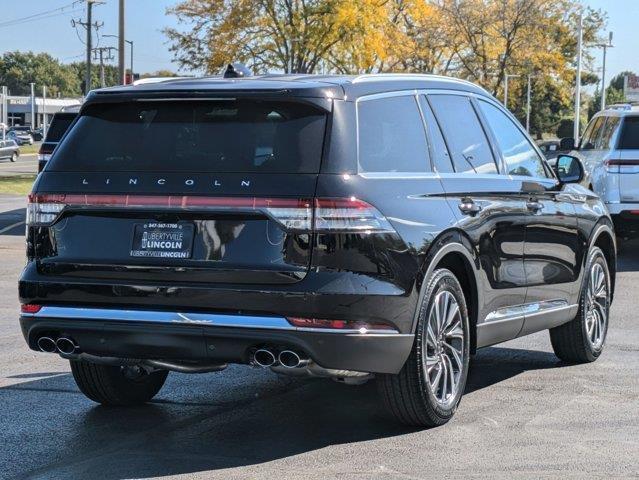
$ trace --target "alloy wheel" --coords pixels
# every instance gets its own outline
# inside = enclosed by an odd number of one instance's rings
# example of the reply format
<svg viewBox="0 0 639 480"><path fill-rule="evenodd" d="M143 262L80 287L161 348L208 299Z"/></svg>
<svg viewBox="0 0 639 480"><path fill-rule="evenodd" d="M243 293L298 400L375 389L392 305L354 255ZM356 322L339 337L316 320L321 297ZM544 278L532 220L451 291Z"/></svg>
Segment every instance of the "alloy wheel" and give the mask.
<svg viewBox="0 0 639 480"><path fill-rule="evenodd" d="M428 315L428 321L424 330L423 353L425 360L425 377L429 383L430 390L437 402L444 407L450 406L457 396L460 385L460 380L464 366L464 339L463 318L458 302L452 293L444 290L438 293L435 297Z"/></svg>
<svg viewBox="0 0 639 480"><path fill-rule="evenodd" d="M590 272L589 281L586 293L586 309L585 322L587 337L592 347L597 350L602 347L605 337L608 318L609 303L607 279L603 268L600 264L594 263Z"/></svg>

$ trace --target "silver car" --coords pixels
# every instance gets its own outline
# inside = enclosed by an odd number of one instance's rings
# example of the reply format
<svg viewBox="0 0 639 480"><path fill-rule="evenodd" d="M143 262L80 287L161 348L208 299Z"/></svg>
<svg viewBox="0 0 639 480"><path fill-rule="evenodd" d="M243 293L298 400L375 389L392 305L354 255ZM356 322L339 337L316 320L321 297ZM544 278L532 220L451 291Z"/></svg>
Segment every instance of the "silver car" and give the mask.
<svg viewBox="0 0 639 480"><path fill-rule="evenodd" d="M606 110L595 115L588 125L577 148L571 153L581 159L585 168L584 185L599 195L607 206L615 224L618 237L628 237L639 232L639 105L612 105Z"/></svg>

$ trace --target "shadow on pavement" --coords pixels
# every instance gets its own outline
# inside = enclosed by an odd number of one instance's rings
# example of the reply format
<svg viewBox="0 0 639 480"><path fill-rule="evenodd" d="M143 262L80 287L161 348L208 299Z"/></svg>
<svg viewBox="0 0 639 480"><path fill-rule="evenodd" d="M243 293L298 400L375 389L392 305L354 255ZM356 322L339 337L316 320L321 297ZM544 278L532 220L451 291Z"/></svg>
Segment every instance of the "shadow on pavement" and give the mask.
<svg viewBox="0 0 639 480"><path fill-rule="evenodd" d="M25 236L25 228L26 208L21 208L0 213L0 234L2 235Z"/></svg>
<svg viewBox="0 0 639 480"><path fill-rule="evenodd" d="M122 479L185 474L260 464L331 446L408 434L417 430L399 425L383 411L373 382L360 386L344 386L328 380L277 380L265 373L249 384L243 376L251 372L238 367L231 370L229 375L218 377L206 376L207 385L201 385L204 376L182 377L174 382L171 377L159 399L146 406L124 409L108 408L92 404L78 393L70 374L53 376L0 389L0 403L6 415L0 414L0 432L14 432L3 441L4 447L0 453L0 468L15 478L35 477L75 478L90 474L90 478ZM551 353L507 348L482 349L472 362L466 393L488 387L532 369L558 368L563 364ZM11 412L23 412L25 405L42 406L25 418ZM29 455L23 453L25 445L29 445ZM190 394L199 402L190 403ZM34 375L45 376L53 374L46 372Z"/></svg>
<svg viewBox="0 0 639 480"><path fill-rule="evenodd" d="M621 241L618 245L618 255L617 268L618 272L626 272L639 271L639 239L633 239L631 240Z"/></svg>

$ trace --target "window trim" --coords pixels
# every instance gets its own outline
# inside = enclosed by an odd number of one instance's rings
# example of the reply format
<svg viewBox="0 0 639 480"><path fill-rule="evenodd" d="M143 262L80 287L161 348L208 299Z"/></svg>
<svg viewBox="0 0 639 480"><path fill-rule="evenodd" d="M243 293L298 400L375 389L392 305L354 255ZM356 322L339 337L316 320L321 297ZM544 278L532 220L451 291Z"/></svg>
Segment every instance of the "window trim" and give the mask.
<svg viewBox="0 0 639 480"><path fill-rule="evenodd" d="M546 159L538 145L530 139L528 134L520 123L511 113L498 103L487 98L480 97L475 100L478 103L476 107L480 116L485 123L487 128L491 133L491 139L494 143L495 149L501 159L504 170L504 174L510 177L533 179L549 181L557 181L555 174L548 164ZM512 175L508 173L508 166L506 162L505 157L494 133L483 113L479 104L481 100L493 106L503 113L522 134L541 162L544 169L548 175L547 177L528 176Z"/></svg>
<svg viewBox="0 0 639 480"><path fill-rule="evenodd" d="M355 100L355 120L356 126L355 130L356 136L356 165L358 175L373 178L423 178L436 176L432 160L432 148L424 118L419 102L417 90L413 89L407 90L399 90L372 94L359 97ZM430 171L425 170L412 172L391 172L383 171L379 172L365 171L361 169L360 160L360 128L359 103L364 102L397 97L412 97L417 109L422 125L427 146L428 157L424 165L426 167L430 167Z"/></svg>

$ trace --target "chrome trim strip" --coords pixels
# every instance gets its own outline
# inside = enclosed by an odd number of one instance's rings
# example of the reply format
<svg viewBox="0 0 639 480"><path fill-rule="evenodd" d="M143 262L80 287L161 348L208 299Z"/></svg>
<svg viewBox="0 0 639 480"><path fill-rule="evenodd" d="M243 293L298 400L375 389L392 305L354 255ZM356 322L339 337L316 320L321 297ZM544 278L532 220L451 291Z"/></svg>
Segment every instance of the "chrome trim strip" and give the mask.
<svg viewBox="0 0 639 480"><path fill-rule="evenodd" d="M36 313L20 313L23 317L62 319L138 322L168 324L196 325L215 327L249 328L324 333L331 333L365 335L399 335L399 331L391 330L341 329L296 327L290 324L284 317L278 316L235 315L229 314L134 310L73 307L44 306Z"/></svg>
<svg viewBox="0 0 639 480"><path fill-rule="evenodd" d="M479 326L501 322L515 320L519 320L526 317L566 310L575 306L568 304L567 300L561 299L554 299L540 302L534 302L526 304L517 305L501 308L489 313L484 320Z"/></svg>

